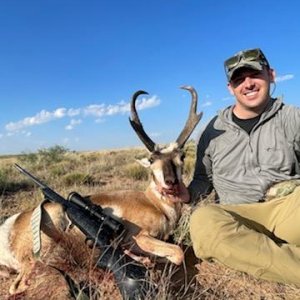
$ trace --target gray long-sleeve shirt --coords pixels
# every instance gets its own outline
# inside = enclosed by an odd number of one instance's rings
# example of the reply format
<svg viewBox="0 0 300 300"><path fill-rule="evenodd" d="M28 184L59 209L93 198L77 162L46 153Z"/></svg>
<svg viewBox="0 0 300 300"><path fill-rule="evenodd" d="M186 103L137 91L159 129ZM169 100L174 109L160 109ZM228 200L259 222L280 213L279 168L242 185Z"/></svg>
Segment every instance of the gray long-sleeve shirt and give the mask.
<svg viewBox="0 0 300 300"><path fill-rule="evenodd" d="M189 186L192 201L196 200L214 187L218 195L221 204L253 203L262 200L267 188L276 182L300 178L300 108L284 105L280 99L271 99L266 109L262 114L259 121L249 134L232 121L232 114L233 106L227 108L219 113L207 126L200 138L197 149L197 158L194 177Z"/></svg>

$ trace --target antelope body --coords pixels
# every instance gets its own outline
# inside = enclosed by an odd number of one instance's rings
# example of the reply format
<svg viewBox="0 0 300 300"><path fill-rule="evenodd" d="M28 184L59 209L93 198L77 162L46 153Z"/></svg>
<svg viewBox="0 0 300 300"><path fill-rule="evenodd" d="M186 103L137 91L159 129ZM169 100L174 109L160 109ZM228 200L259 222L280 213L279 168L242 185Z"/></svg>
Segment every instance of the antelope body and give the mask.
<svg viewBox="0 0 300 300"><path fill-rule="evenodd" d="M188 202L189 198L188 192L182 181L183 155L183 146L200 120L202 113L197 114L197 93L190 85L181 88L191 91L192 101L189 117L183 130L176 141L165 147L160 147L153 142L145 132L137 114L135 103L139 95L148 93L140 90L133 95L131 103L131 115L130 122L133 128L150 153L150 157L138 161L144 166L151 169L151 181L146 191L116 191L99 193L88 197L93 203L101 206L105 212L118 218L123 222L126 229L126 234L121 242L127 253L136 259L140 259L140 255L154 255L165 258L178 265L182 262L184 257L183 252L179 246L166 242L167 238L172 233L181 214L182 203ZM17 279L10 289L11 294L18 291L20 281L27 268L32 264L32 234L30 226L30 220L33 210L9 217L0 228L0 264L15 270L20 273ZM42 258L44 253L49 252L53 244L62 242L68 231L68 220L61 206L55 203L46 203L43 208L44 212L41 222ZM79 260L85 257L84 253L75 258Z"/></svg>

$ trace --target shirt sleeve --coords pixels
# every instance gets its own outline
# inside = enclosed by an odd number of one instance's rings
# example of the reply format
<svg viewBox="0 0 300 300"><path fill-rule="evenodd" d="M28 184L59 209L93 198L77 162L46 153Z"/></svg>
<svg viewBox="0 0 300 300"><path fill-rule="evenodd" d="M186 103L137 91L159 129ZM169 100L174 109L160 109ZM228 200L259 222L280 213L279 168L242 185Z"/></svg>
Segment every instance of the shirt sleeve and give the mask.
<svg viewBox="0 0 300 300"><path fill-rule="evenodd" d="M297 168L297 173L300 174L300 108L290 106L290 111L288 114L286 125L287 131L292 135L292 139L295 153L298 164Z"/></svg>
<svg viewBox="0 0 300 300"><path fill-rule="evenodd" d="M189 192L190 194L191 202L195 203L205 196L211 192L213 187L212 182L212 164L210 156L210 147L209 149L211 139L210 138L210 131L215 117L209 124L203 132L200 137L197 147L196 161L194 175L192 180L188 187Z"/></svg>
<svg viewBox="0 0 300 300"><path fill-rule="evenodd" d="M296 165L297 163L295 170L297 174L300 174L300 108L299 108L292 106L286 105L285 107L284 105L285 112L283 115L283 124L287 140L293 145L294 153L295 153Z"/></svg>

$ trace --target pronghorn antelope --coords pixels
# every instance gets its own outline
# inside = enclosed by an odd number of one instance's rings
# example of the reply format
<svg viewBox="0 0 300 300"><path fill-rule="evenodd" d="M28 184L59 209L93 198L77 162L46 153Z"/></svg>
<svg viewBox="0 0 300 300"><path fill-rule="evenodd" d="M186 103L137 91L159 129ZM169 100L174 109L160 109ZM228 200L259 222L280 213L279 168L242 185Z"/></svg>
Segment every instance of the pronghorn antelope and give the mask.
<svg viewBox="0 0 300 300"><path fill-rule="evenodd" d="M184 128L175 142L165 147L161 147L153 142L144 130L136 110L136 101L139 95L148 93L141 91L136 92L132 98L130 123L137 134L150 153L150 157L139 161L142 165L151 169L152 176L148 188L144 191L121 191L103 192L87 197L95 204L99 205L108 213L120 219L127 230L122 243L126 253L137 259L142 259L141 255L154 255L165 258L178 265L183 261L184 256L183 252L179 246L166 242L167 239L172 232L181 214L182 203L188 202L189 198L188 192L183 183L182 176L183 161L184 159L183 148L187 140L200 120L203 113L197 114L197 94L193 87L183 85L183 89L190 91L192 98L189 116ZM18 285L26 268L29 268L29 263L32 259L32 234L30 226L31 211L20 213L9 218L0 226L0 264L16 270L21 273L10 290L12 294L17 291ZM42 250L52 248L48 245L61 242L66 231L71 230L68 226L68 220L61 206L55 203L46 203L43 208L44 212L41 223L41 230Z"/></svg>

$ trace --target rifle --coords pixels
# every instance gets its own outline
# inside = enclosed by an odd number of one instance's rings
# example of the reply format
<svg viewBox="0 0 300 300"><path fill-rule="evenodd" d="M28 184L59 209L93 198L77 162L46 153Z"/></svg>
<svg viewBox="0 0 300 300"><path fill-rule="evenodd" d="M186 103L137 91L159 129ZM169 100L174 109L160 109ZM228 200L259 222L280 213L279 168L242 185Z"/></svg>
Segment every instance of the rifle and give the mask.
<svg viewBox="0 0 300 300"><path fill-rule="evenodd" d="M103 209L99 206L94 204L86 198L81 196L75 192L70 193L67 200L53 190L17 164L15 166L19 171L27 176L40 187L44 195L45 199L61 204L72 223L80 229L88 240L92 241L96 246L103 250L100 257L97 262L98 267L111 271L114 275L118 287L122 295L123 299L131 299L129 300L143 299L150 290L150 283L145 280L147 269L143 266L124 254L122 250L118 247L113 247L111 244L113 237L120 236L124 231L124 226L119 221L104 213Z"/></svg>

